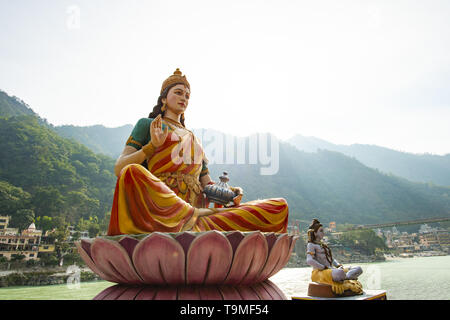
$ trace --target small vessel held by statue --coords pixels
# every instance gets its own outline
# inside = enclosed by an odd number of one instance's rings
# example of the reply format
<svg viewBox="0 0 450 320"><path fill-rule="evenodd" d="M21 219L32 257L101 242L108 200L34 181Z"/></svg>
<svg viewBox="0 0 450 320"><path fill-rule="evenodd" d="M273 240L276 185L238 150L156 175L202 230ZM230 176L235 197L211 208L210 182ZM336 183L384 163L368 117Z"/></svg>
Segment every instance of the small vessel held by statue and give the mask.
<svg viewBox="0 0 450 320"><path fill-rule="evenodd" d="M236 195L227 183L229 180L227 172L223 172L223 175L219 177L220 181L219 183L205 186L203 192L208 197L210 201L222 205L226 205L233 200Z"/></svg>

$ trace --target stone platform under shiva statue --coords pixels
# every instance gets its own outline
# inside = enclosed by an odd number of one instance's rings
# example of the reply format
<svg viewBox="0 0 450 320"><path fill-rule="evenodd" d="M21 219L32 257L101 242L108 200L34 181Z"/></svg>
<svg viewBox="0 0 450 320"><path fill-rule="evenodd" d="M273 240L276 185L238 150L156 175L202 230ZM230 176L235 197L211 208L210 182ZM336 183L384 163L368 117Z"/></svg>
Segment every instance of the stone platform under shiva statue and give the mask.
<svg viewBox="0 0 450 320"><path fill-rule="evenodd" d="M148 234L98 237L94 239L80 241L76 243L79 253L88 266L104 280L117 283L99 293L94 299L104 299L131 300L135 299L160 300L286 300L287 298L279 288L268 279L281 270L287 263L295 245L297 237L283 233L269 233L257 231L247 232L236 231L222 232L214 231L194 232L189 231L174 233L155 232Z"/></svg>
<svg viewBox="0 0 450 320"><path fill-rule="evenodd" d="M341 300L345 301L352 300L387 300L386 290L365 290L360 294L356 294L350 290L345 291L341 294L336 294L332 289L332 285L310 282L308 287L308 291L291 297L293 301L294 300Z"/></svg>

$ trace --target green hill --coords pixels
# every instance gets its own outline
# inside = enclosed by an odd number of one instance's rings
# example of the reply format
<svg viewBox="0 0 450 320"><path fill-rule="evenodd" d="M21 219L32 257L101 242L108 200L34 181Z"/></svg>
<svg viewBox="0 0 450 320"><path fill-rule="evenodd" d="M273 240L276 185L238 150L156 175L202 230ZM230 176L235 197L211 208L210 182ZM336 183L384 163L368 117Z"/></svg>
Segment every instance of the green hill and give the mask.
<svg viewBox="0 0 450 320"><path fill-rule="evenodd" d="M37 217L44 216L54 217L59 215L64 217L69 223L75 223L82 217L96 216L102 219L110 210L115 180L113 172L114 160L108 157L96 154L83 145L61 137L48 127L41 125L35 116L17 116L8 118L0 118L0 181L7 182L7 185L3 184L2 192L8 194L10 189L21 190L30 195L26 201L29 209L33 209ZM3 210L2 214L11 214Z"/></svg>
<svg viewBox="0 0 450 320"><path fill-rule="evenodd" d="M398 151L374 145L355 144L349 145L338 145L313 137L308 137L297 135L288 140L290 144L294 145L297 149L308 152L315 152L320 149L324 149L339 152L356 159L369 167L378 169L384 172L393 174L407 179L412 181L425 182L430 182L439 185L450 186L450 153L444 156L428 154L415 154Z"/></svg>
<svg viewBox="0 0 450 320"><path fill-rule="evenodd" d="M34 209L36 216L64 216L70 223L91 216L102 218L110 210L116 179L113 173L114 159L99 153L114 155L120 153L131 130L131 126L110 129L102 126L84 127L55 127L44 124L34 113L27 116L11 116L0 118L0 202L3 215L9 211ZM323 222L330 221L359 224L375 223L441 216L448 216L450 212L450 188L436 186L426 183L415 183L368 167L356 159L337 152L322 150L315 152L304 152L287 143L279 142L279 171L274 175L260 175L260 165L210 164L211 177L217 181L223 170L230 174L230 185L244 187L244 201L260 198L285 197L290 205L290 217L305 220L318 216ZM6 114L10 105L0 101L0 109ZM17 108L23 108L24 104L17 99L13 99L18 103ZM247 137L246 144L247 164L249 151ZM60 136L71 136L70 140ZM96 153L84 145L90 146ZM203 145L208 151L208 144Z"/></svg>
<svg viewBox="0 0 450 320"><path fill-rule="evenodd" d="M337 152L322 150L315 153L302 152L287 143L279 142L279 170L276 175L262 176L259 171L260 165L229 165L213 164L209 166L212 178L217 182L222 171L227 171L230 177L230 185L243 187L245 194L244 201L260 198L279 197L285 197L290 207L290 217L305 220L309 220L316 216L325 221L335 221L339 223L365 224L398 221L431 217L449 216L450 212L450 188L435 186L424 183L414 183L402 178L385 174L377 170L368 167L356 160Z"/></svg>
<svg viewBox="0 0 450 320"><path fill-rule="evenodd" d="M335 151L356 159L368 167L380 170L385 173L394 175L405 178L411 181L430 183L443 186L450 186L450 153L444 156L428 154L415 154L397 151L390 149L374 145L355 144L347 146L345 145L336 145L321 139L297 135L286 141L301 151L314 153L320 150L324 150ZM132 125L127 125L116 128L108 128L98 125L96 126L85 127L63 126L54 128L62 137L72 138L88 147L98 153L102 153L110 156L114 158L118 157L123 149L124 144L132 130Z"/></svg>
<svg viewBox="0 0 450 320"><path fill-rule="evenodd" d="M23 115L31 115L38 116L26 103L17 97L13 96L9 96L5 91L0 90L0 117L8 118L9 117Z"/></svg>
<svg viewBox="0 0 450 320"><path fill-rule="evenodd" d="M133 128L133 125L126 125L115 128L108 128L101 125L90 126L84 127L68 125L63 126L58 126L53 129L62 137L74 139L74 140L83 144L97 153L100 153L111 157L115 159L119 156Z"/></svg>

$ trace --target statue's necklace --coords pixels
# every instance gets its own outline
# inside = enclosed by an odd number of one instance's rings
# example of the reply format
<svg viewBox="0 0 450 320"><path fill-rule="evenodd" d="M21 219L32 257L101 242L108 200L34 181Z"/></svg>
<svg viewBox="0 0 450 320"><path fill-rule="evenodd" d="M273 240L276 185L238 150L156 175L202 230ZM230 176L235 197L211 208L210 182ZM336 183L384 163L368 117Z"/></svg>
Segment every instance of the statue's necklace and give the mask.
<svg viewBox="0 0 450 320"><path fill-rule="evenodd" d="M185 128L181 123L169 118L165 117L163 117L163 121L164 119L165 121L170 123L175 126L180 128L185 129Z"/></svg>
<svg viewBox="0 0 450 320"><path fill-rule="evenodd" d="M190 133L193 137L193 133L190 130L185 127L179 122L176 121L169 118L163 117L163 120L166 121L167 125L174 131L176 131L177 128L180 129L179 131L178 130L179 135L183 136ZM174 126L175 128L171 127ZM181 134L180 131L180 130L181 130Z"/></svg>

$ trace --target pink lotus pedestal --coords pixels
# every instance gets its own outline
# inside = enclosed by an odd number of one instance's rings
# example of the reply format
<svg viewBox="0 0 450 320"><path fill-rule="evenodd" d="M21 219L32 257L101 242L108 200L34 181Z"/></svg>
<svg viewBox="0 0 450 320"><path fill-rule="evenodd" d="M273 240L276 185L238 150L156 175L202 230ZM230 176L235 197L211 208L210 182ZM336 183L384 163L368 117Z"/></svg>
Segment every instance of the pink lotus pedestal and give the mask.
<svg viewBox="0 0 450 320"><path fill-rule="evenodd" d="M267 280L253 285L247 286L208 285L204 286L199 285L183 286L144 286L114 285L104 290L97 295L93 300L288 300L283 292L274 284L269 280Z"/></svg>
<svg viewBox="0 0 450 320"><path fill-rule="evenodd" d="M79 253L88 266L103 279L120 284L106 289L94 299L117 297L133 299L143 297L154 299L161 297L184 299L202 299L207 295L222 300L230 296L243 298L248 297L267 299L285 299L284 295L274 284L267 280L286 265L298 238L287 234L236 231L230 232L206 231L208 232L153 233L140 235L127 235L111 237L98 237L92 240L82 240L76 243Z"/></svg>

